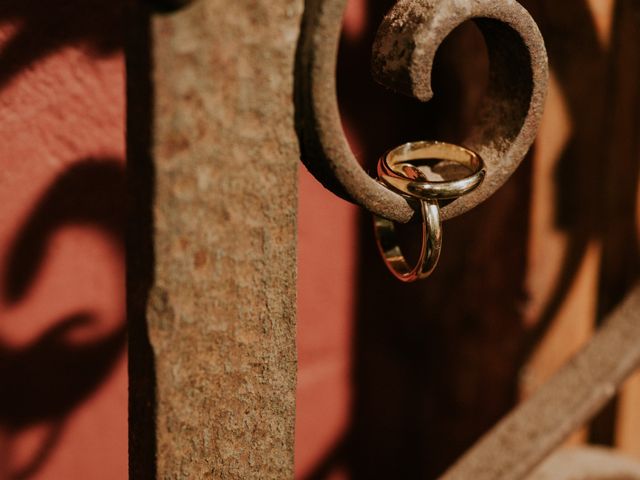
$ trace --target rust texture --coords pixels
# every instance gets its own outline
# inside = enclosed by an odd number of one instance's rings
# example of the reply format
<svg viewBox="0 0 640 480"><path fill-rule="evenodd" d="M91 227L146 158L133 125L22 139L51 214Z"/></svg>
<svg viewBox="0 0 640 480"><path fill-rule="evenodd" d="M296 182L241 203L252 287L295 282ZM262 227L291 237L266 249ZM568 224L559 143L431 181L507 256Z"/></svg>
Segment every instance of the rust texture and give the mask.
<svg viewBox="0 0 640 480"><path fill-rule="evenodd" d="M174 14L153 16L150 24L152 108L149 173L153 173L151 229L153 256L144 329L139 319L131 318L133 374L131 406L133 478L288 478L292 476L296 370L295 331L297 160L299 156L293 121L293 69L303 4L297 0L241 1L197 1ZM151 357L147 379L155 375L155 399L143 398L144 360L138 356L137 345L143 348L146 332ZM130 307L145 296L132 273L130 277ZM135 142L131 135L143 129L130 121L130 142ZM142 178L134 175L141 158L133 158L134 184ZM141 451L151 454L156 454L145 467ZM141 68L132 59L129 64L132 71ZM136 98L129 98L133 111L137 108ZM129 94L145 94L134 87Z"/></svg>
<svg viewBox="0 0 640 480"><path fill-rule="evenodd" d="M506 417L453 466L442 478L448 480L466 479L487 480L514 479L523 478L545 459L559 444L578 428L590 419L614 397L617 389L640 366L640 286L636 286L622 303L609 317L605 324L582 351L534 395L512 413Z"/></svg>
<svg viewBox="0 0 640 480"><path fill-rule="evenodd" d="M465 21L480 17L476 22L484 35L490 58L490 85L478 118L478 124L464 144L478 151L488 164L488 175L483 185L475 192L442 207L443 218L448 219L466 212L490 196L510 177L526 154L536 135L546 94L548 71L546 51L539 30L527 12L515 1L474 0L469 2L421 0L402 0L396 4L385 18L373 48L373 72L379 81L390 87L424 101L431 99L431 70L436 51L442 42L454 29ZM304 161L308 168L327 188L377 214L401 222L408 222L415 212L406 199L380 185L363 170L351 150L343 133L336 99L335 69L344 0L316 0L308 2L305 14L305 26L298 53L297 120Z"/></svg>

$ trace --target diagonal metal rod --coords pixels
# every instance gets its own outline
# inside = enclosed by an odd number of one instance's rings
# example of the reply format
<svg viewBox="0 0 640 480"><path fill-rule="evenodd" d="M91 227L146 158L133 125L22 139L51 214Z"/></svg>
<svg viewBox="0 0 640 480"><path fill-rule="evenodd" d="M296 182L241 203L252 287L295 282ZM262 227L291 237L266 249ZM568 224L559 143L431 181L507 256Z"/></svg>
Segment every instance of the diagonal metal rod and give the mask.
<svg viewBox="0 0 640 480"><path fill-rule="evenodd" d="M511 480L524 478L572 433L590 419L613 398L618 388L640 365L640 285L636 285L622 303L609 317L588 345L532 397L506 417L474 446L441 478L445 480Z"/></svg>

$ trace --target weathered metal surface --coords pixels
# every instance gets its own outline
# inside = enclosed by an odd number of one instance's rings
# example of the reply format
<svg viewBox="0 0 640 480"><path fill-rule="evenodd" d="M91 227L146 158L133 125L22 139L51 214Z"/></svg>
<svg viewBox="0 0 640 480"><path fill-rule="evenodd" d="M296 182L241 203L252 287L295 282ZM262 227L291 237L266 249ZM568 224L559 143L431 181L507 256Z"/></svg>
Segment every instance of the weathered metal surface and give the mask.
<svg viewBox="0 0 640 480"><path fill-rule="evenodd" d="M297 144L293 122L293 67L303 4L298 0L238 1L197 1L177 13L151 18L153 107L149 174L153 174L151 231L154 258L148 280L130 275L130 305L145 299L144 282L151 286L146 303L146 327L142 318L130 318L136 342L151 352L150 362L132 355L133 391L143 380L145 367L155 379L155 404L137 392L132 405L132 449L147 448L147 456L154 449L139 443L156 441L156 457L145 459L133 451L133 478L285 478L292 477L295 382L295 313ZM135 97L129 98L133 110L139 107ZM142 139L129 137L132 144ZM133 157L134 164L145 160ZM134 244L144 249L144 241Z"/></svg>
<svg viewBox="0 0 640 480"><path fill-rule="evenodd" d="M640 480L640 463L630 458L625 457L611 450L592 447L585 447L581 448L573 448L560 450L552 455L529 476L526 480Z"/></svg>
<svg viewBox="0 0 640 480"><path fill-rule="evenodd" d="M435 52L447 35L463 22L475 18L485 37L491 61L490 87L479 116L479 124L464 144L479 151L488 163L488 177L479 190L442 208L443 218L452 218L472 208L495 192L514 171L533 142L540 119L547 86L547 60L543 41L535 24L526 11L514 1L473 0L468 2L421 0L403 0L398 2L384 20L374 47L373 70L380 82L425 101L431 98L430 79ZM298 55L297 120L303 160L311 172L330 190L381 216L401 222L409 222L415 211L403 197L383 187L363 170L351 150L343 133L336 99L335 66L345 0L309 0L307 6Z"/></svg>
<svg viewBox="0 0 640 480"><path fill-rule="evenodd" d="M618 387L640 364L640 286L636 286L624 301L609 317L606 323L580 353L533 396L516 410L505 418L442 477L447 480L468 479L483 480L518 479L523 478L569 435L591 418L614 396Z"/></svg>

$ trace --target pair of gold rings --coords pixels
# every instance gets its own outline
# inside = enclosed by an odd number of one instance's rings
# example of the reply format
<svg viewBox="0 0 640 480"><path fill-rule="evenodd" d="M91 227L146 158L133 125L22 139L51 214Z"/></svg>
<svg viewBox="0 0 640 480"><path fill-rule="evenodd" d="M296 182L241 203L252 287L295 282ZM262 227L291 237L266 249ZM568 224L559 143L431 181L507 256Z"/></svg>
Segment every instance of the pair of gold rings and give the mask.
<svg viewBox="0 0 640 480"><path fill-rule="evenodd" d="M400 248L393 221L374 215L374 226L378 247L386 264L395 277L404 282L413 282L428 277L436 267L440 256L442 241L442 228L439 201L454 199L471 192L482 183L486 172L484 163L481 157L469 149L448 143L421 141L407 143L388 152L380 160L378 166L378 178L384 185L403 195L420 201L420 211L422 219L422 239L418 261L415 267L409 266ZM466 176L450 180L430 180L420 167L431 166L433 171L440 164L450 167L464 168Z"/></svg>

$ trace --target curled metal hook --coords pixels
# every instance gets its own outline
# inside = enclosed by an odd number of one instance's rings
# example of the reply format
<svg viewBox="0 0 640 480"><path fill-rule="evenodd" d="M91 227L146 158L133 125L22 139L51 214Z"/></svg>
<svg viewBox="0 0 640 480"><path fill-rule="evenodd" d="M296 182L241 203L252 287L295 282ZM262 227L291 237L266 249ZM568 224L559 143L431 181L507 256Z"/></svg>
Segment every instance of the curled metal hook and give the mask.
<svg viewBox="0 0 640 480"><path fill-rule="evenodd" d="M487 164L487 176L482 186L474 193L456 200L442 208L443 219L452 218L471 209L492 195L513 173L528 151L537 133L547 89L548 65L544 43L536 24L525 9L513 0L400 0L386 16L378 32L373 48L373 73L377 80L390 88L427 102L431 97L431 71L436 51L446 37L458 26L468 20L475 20L486 41L490 63L490 80L488 92L482 104L477 125L463 144L479 153ZM336 64L342 21L346 0L308 0L298 50L296 81L296 116L303 161L312 174L328 189L382 217L404 223L410 220L416 212L406 199L382 186L364 171L351 151L342 129L336 95Z"/></svg>

